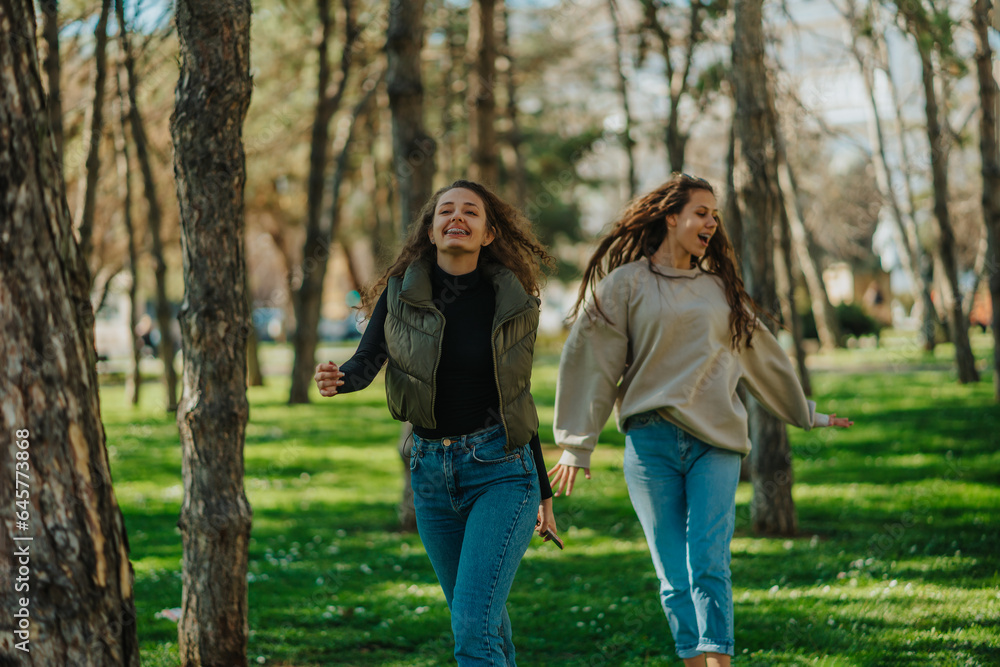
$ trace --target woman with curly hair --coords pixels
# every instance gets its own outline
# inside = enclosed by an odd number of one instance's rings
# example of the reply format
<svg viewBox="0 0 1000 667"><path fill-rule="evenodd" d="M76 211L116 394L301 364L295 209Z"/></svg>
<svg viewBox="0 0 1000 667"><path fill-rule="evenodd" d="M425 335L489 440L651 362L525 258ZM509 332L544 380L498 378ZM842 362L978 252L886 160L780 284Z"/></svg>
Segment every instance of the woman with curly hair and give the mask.
<svg viewBox="0 0 1000 667"><path fill-rule="evenodd" d="M410 457L417 527L450 608L458 665L516 664L506 601L517 569L537 525L538 534L556 530L550 489L538 437L538 418L530 391L533 350L538 325L540 264L552 261L530 231L530 223L516 210L479 183L460 180L436 192L421 211L397 260L365 296L364 307L372 315L355 355L341 366L331 362L318 365L315 378L321 394L327 397L364 389L387 362L386 391L392 417L413 423L413 445Z"/></svg>
<svg viewBox="0 0 1000 667"><path fill-rule="evenodd" d="M734 649L733 609L729 548L735 522L735 498L742 457L749 452L747 413L736 392L739 380L764 406L784 421L808 430L815 426L851 426L850 420L815 412L815 403L806 399L790 362L772 334L756 317L757 307L745 291L733 250L720 220L713 190L707 180L677 173L669 182L632 202L599 245L587 266L573 314L579 313L562 353L558 378L554 424L556 442L565 452L550 473L558 493L570 494L579 468L590 478L590 455L613 408L619 429L626 434L624 472L632 503L645 533L660 587L661 602L675 641L677 654L688 665L729 665Z"/></svg>

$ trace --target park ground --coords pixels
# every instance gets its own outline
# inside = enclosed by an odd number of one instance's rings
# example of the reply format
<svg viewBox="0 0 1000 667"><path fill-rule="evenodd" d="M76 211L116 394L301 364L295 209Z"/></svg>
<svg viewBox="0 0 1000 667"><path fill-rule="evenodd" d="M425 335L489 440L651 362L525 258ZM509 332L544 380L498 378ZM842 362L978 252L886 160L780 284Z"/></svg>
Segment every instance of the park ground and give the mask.
<svg viewBox="0 0 1000 667"><path fill-rule="evenodd" d="M948 344L927 356L905 335L888 332L878 347L812 355L814 394L821 410L851 417L857 424L849 431L791 429L799 534L792 538L758 538L749 531L750 484L741 484L737 496L737 529L732 545L737 665L1000 665L1000 409L993 399L992 374L973 387L957 384ZM399 531L396 509L401 490L401 463L394 448L400 427L388 415L381 378L366 392L324 400L314 391L314 404L288 406L288 378L282 373L249 390L250 416L246 434L245 489L254 511L249 570L249 664L295 667L338 665L415 667L452 664L449 613L417 534ZM621 470L624 438L610 423L593 460L593 478L554 502L565 552L535 539L522 562L509 603L520 665L599 666L679 665L657 597L657 583L642 533L631 508ZM173 416L164 413L161 384L148 378L139 407L126 404L123 385L107 377L100 394L116 493L125 518L135 575L135 601L143 664L147 667L179 666L176 624L157 613L181 604L181 542L177 524L182 494L180 444ZM541 341L533 381L548 465L557 460L551 429L559 341ZM264 370L287 367L289 348L263 347ZM993 367L989 338L973 338L981 368ZM345 346L321 351L322 356L343 361L352 351Z"/></svg>

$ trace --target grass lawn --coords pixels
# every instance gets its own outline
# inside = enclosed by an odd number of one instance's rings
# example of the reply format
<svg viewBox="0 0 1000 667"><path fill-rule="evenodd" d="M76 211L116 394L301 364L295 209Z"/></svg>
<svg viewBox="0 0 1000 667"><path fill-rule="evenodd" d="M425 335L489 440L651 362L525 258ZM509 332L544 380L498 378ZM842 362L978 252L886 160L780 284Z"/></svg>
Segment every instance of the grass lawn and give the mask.
<svg viewBox="0 0 1000 667"><path fill-rule="evenodd" d="M801 534L793 539L760 539L749 534L750 485L741 484L737 497L737 531L732 545L737 665L1000 665L1000 410L992 400L992 375L976 386L959 386L944 345L932 359L898 339L888 349L842 352L817 358L825 370L812 376L819 410L852 417L857 424L848 431L790 429L795 457L795 500ZM388 415L381 378L365 393L316 400L313 405L288 406L286 378L270 377L266 387L249 389L251 408L246 437L246 492L253 509L249 581L250 664L304 667L325 665L410 666L452 664L449 613L417 534L399 532L396 517L401 465L394 449L399 427ZM572 497L555 499L564 553L536 539L522 562L509 603L520 665L677 665L645 541L630 505L622 473L623 437L610 424L594 458L592 481L582 480ZM138 409L126 404L121 385L102 387L102 410L118 500L124 513L136 576L135 595L143 665L155 667L178 665L176 623L154 617L159 610L180 606L180 445L173 417L164 414L160 383L148 382ZM551 348L538 355L533 383L549 465L559 456L550 438L557 359ZM978 358L991 358L979 337Z"/></svg>

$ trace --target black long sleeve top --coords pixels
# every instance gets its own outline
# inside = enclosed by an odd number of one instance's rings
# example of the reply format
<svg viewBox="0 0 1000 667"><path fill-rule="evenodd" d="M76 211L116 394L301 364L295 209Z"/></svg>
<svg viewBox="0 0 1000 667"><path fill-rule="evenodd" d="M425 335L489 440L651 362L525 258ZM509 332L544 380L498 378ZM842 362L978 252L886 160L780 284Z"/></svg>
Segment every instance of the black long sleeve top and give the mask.
<svg viewBox="0 0 1000 667"><path fill-rule="evenodd" d="M481 277L479 270L460 276L452 276L435 265L432 276L432 286L435 302L445 319L441 356L436 377L435 417L437 428L431 429L414 426L414 433L426 440L473 432L498 422L499 400L491 346L491 332L495 303L495 294L491 284ZM377 303L355 354L341 366L344 384L338 389L338 393L351 393L369 386L388 358L384 327L387 311L386 294L384 290ZM529 442L537 472L542 499L551 498L552 494L537 432Z"/></svg>

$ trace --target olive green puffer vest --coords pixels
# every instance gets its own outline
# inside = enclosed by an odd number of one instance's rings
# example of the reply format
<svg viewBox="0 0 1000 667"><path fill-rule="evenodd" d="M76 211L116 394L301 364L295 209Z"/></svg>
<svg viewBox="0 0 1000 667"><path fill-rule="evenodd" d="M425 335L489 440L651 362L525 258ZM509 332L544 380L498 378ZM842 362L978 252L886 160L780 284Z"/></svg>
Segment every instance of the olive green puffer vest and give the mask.
<svg viewBox="0 0 1000 667"><path fill-rule="evenodd" d="M436 371L440 360L445 318L432 301L431 263L420 260L411 265L402 277L390 277L387 286L387 315L384 328L389 357L385 376L388 405L393 418L425 428L435 428ZM526 292L512 272L500 265L485 265L480 268L496 292L492 334L493 360L499 395L500 420L505 428L507 440L505 448L508 452L525 445L538 430L538 417L530 391L533 350L539 319L539 300Z"/></svg>

